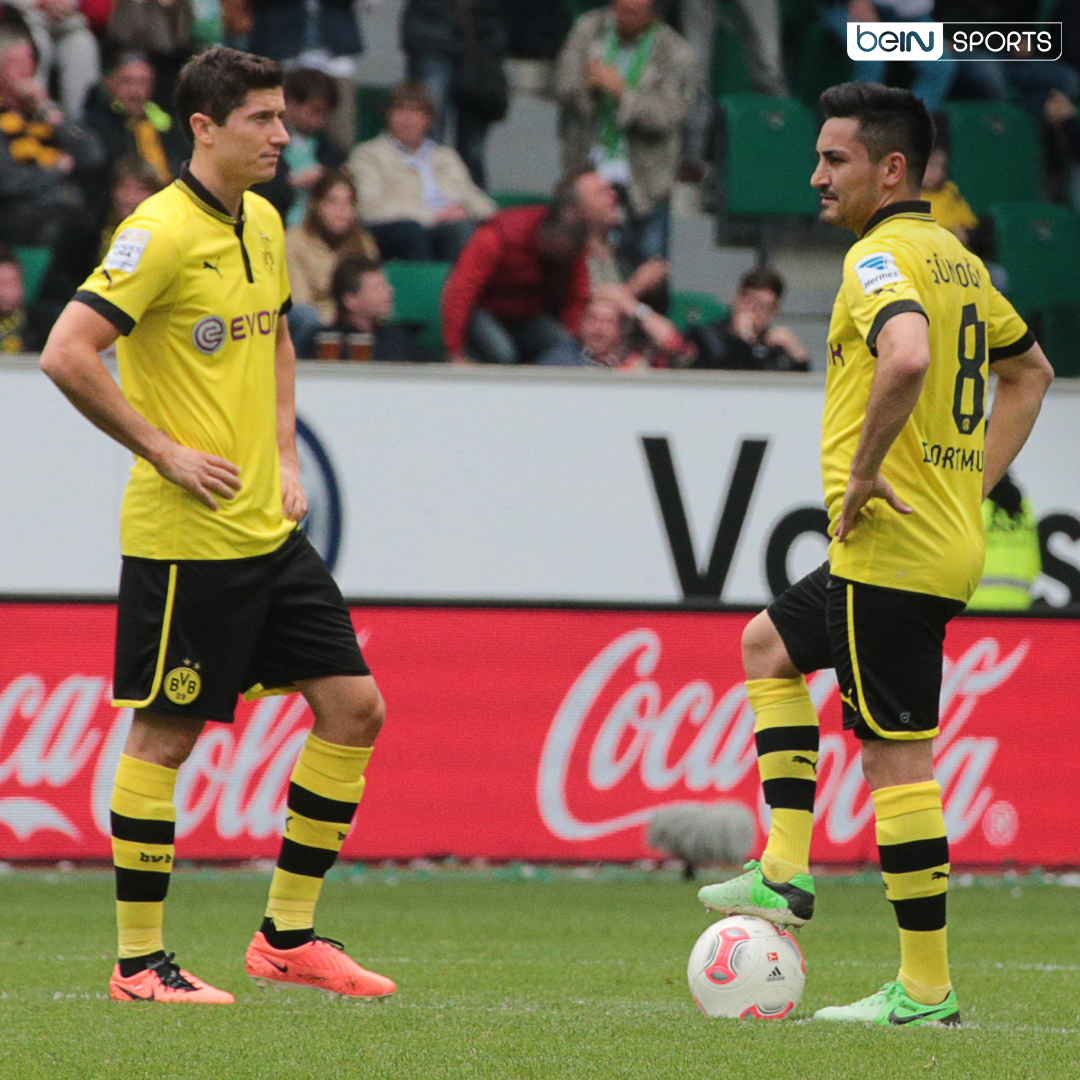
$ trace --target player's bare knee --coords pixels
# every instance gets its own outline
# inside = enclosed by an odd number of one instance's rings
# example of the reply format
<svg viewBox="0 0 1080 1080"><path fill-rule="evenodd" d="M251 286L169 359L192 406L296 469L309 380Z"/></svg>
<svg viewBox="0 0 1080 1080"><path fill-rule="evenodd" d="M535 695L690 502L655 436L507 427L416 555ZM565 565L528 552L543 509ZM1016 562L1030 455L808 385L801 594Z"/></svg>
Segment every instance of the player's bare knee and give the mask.
<svg viewBox="0 0 1080 1080"><path fill-rule="evenodd" d="M140 710L135 715L124 752L130 756L171 769L178 769L187 760L194 748L204 725L203 721L180 719L156 713L151 710Z"/></svg>
<svg viewBox="0 0 1080 1080"><path fill-rule="evenodd" d="M349 742L355 745L371 745L379 733L385 720L386 711L384 699L376 686L365 686L362 691L353 696L343 719L343 725L347 731Z"/></svg>
<svg viewBox="0 0 1080 1080"><path fill-rule="evenodd" d="M742 634L742 654L744 670L747 680L794 677L798 674L791 663L780 635L767 612L761 612L748 623Z"/></svg>

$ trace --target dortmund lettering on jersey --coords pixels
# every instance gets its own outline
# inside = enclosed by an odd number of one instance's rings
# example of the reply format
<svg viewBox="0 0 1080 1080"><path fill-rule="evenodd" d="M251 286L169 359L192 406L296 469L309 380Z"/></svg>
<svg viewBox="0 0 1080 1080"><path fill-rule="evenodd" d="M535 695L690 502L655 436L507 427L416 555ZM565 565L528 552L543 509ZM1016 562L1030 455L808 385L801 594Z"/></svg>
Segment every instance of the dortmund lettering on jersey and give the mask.
<svg viewBox="0 0 1080 1080"><path fill-rule="evenodd" d="M219 509L214 513L189 493L162 478L146 460L136 458L125 494L121 518L122 554L157 559L225 559L259 555L274 550L295 527L283 514L277 443L275 357L278 322L291 305L282 224L275 209L257 194L245 193L239 222L185 168L179 180L146 201L119 227L106 257L75 296L111 321L122 334L117 344L122 391L135 410L182 445L227 458L238 465L242 489L232 500L218 498Z"/></svg>
<svg viewBox="0 0 1080 1080"><path fill-rule="evenodd" d="M1035 341L1022 320L992 284L984 264L930 217L928 202L915 201L893 204L876 213L845 259L842 285L834 305L829 330L829 362L822 434L822 469L831 529L835 528L864 419L877 356L876 341L885 323L898 313L917 312L928 320L931 359L920 397L910 419L885 458L881 473L914 512L903 516L879 500L871 500L847 542L830 544L830 567L836 575L856 581L967 601L980 580L985 548L981 512L988 364L1026 351Z"/></svg>

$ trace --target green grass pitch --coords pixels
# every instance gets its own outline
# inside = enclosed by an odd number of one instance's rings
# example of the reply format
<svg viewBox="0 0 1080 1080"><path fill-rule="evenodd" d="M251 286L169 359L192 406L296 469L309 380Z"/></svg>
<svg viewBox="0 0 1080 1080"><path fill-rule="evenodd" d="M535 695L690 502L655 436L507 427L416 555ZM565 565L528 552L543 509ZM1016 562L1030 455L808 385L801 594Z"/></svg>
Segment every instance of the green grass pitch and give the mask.
<svg viewBox="0 0 1080 1080"><path fill-rule="evenodd" d="M3 1080L189 1080L395 1080L697 1078L712 1080L1054 1080L1080 1077L1080 891L1030 881L977 883L950 893L950 945L965 1027L961 1030L839 1028L806 1020L817 1007L861 997L895 974L896 938L891 912L873 879L820 878L818 915L800 938L809 965L806 993L794 1018L781 1021L710 1021L700 1015L687 990L684 967L693 941L710 919L694 899L694 886L664 872L544 870L393 872L341 867L332 873L320 906L319 930L345 941L352 955L398 980L399 993L387 1003L330 1001L310 990L261 991L242 974L242 954L261 914L269 876L253 872L180 870L173 878L165 938L185 967L238 995L234 1007L115 1004L105 998L113 938L111 876L105 872L46 873L15 870L0 876L0 1071Z"/></svg>

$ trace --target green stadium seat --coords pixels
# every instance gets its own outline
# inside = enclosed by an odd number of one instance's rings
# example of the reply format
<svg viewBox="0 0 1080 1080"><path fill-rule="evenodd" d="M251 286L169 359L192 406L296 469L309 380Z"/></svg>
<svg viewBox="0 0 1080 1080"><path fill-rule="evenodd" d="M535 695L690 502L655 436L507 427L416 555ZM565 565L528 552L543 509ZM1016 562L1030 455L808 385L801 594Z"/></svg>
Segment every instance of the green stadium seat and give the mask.
<svg viewBox="0 0 1080 1080"><path fill-rule="evenodd" d="M45 246L20 246L13 249L21 269L23 280L25 298L27 302L33 302L37 297L48 269L52 253L52 248Z"/></svg>
<svg viewBox="0 0 1080 1080"><path fill-rule="evenodd" d="M362 85L357 87L356 96L356 142L367 141L381 134L384 128L385 112L390 90L384 86L366 86Z"/></svg>
<svg viewBox="0 0 1080 1080"><path fill-rule="evenodd" d="M1054 368L1057 377L1080 378L1080 300L1075 302L1048 305L1041 311L1033 329L1040 345Z"/></svg>
<svg viewBox="0 0 1080 1080"><path fill-rule="evenodd" d="M844 43L820 22L815 0L782 0L781 5L785 70L792 93L812 110L816 111L819 96L827 87L850 80L853 72L853 62L847 57Z"/></svg>
<svg viewBox="0 0 1080 1080"><path fill-rule="evenodd" d="M395 293L394 310L391 322L421 327L419 336L421 343L430 348L441 349L440 306L442 288L450 269L450 264L445 262L417 262L391 261L385 264L385 271Z"/></svg>
<svg viewBox="0 0 1080 1080"><path fill-rule="evenodd" d="M518 191L497 191L489 193L493 201L502 209L508 209L523 206L541 205L548 204L548 195Z"/></svg>
<svg viewBox="0 0 1080 1080"><path fill-rule="evenodd" d="M728 308L710 293L687 291L674 291L671 296L669 316L672 321L681 332L725 318L728 314Z"/></svg>
<svg viewBox="0 0 1080 1080"><path fill-rule="evenodd" d="M947 103L943 108L949 122L950 174L964 197L977 215L985 215L993 203L1033 200L1040 198L1040 169L1041 155L1036 122L1019 107L1007 104L962 101Z"/></svg>
<svg viewBox="0 0 1080 1080"><path fill-rule="evenodd" d="M737 94L724 96L720 102L726 118L726 161L723 168L723 187L726 197L726 210L729 215L789 215L811 217L817 214L818 198L808 182L814 167L817 126L813 112L796 99L752 94Z"/></svg>
<svg viewBox="0 0 1080 1080"><path fill-rule="evenodd" d="M1034 202L1000 203L990 206L998 260L1008 273L1008 296L1024 318L1050 305L1073 302L1080 298L1080 219L1075 212L1065 207Z"/></svg>

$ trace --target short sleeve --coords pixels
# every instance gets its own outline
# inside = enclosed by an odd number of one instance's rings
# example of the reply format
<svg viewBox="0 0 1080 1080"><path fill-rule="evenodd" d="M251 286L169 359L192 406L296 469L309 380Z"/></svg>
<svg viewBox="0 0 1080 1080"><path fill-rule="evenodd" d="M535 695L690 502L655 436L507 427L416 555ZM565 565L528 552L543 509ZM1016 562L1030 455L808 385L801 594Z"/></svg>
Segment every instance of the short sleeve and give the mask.
<svg viewBox="0 0 1080 1080"><path fill-rule="evenodd" d="M1034 336L1008 300L995 288L991 285L991 291L987 332L989 362L992 363L1019 355L1025 352L1035 344Z"/></svg>
<svg viewBox="0 0 1080 1080"><path fill-rule="evenodd" d="M160 222L135 216L125 220L116 231L109 249L101 263L76 293L74 299L86 304L110 321L122 335L129 335L142 316L169 287L175 278L179 261L175 240Z"/></svg>
<svg viewBox="0 0 1080 1080"><path fill-rule="evenodd" d="M842 286L852 319L872 355L877 356L876 341L886 322L896 315L907 312L917 312L929 320L912 274L904 265L903 256L896 251L888 240L872 240L854 245L845 259Z"/></svg>

